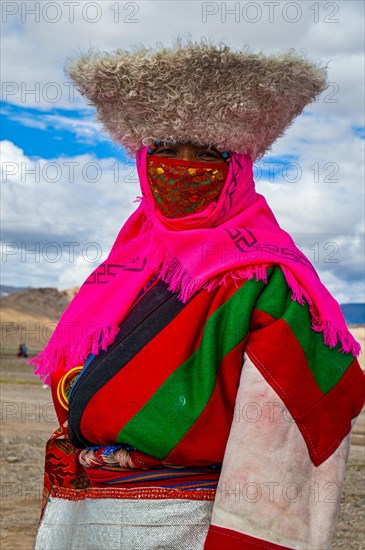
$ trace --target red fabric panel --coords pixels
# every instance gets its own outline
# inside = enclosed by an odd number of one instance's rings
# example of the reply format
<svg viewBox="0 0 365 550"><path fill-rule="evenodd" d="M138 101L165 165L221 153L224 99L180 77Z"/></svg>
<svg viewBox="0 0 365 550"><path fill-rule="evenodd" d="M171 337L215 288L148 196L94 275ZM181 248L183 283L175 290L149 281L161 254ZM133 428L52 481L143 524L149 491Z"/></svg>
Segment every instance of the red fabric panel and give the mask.
<svg viewBox="0 0 365 550"><path fill-rule="evenodd" d="M242 533L233 530L211 525L209 528L207 537L204 546L204 550L256 550L259 548L267 550L291 550L290 548L280 545Z"/></svg>
<svg viewBox="0 0 365 550"><path fill-rule="evenodd" d="M195 454L198 446L200 461L193 464L198 466L213 462L222 462L227 441L231 427L235 403L242 368L244 340L237 346L225 356L217 373L216 385L213 393L203 412L190 429L166 458L165 462L174 464L179 463L183 464L190 463L191 459ZM212 427L212 419L214 419L214 424Z"/></svg>
<svg viewBox="0 0 365 550"><path fill-rule="evenodd" d="M221 287L211 293L204 291L198 292L181 312L156 336L115 376L91 399L84 412L81 423L81 431L85 438L98 444L105 445L112 444L123 427L146 403L171 373L175 371L197 348L200 344L205 323L214 312L238 290L234 284L226 287ZM191 338L192 333L196 334L194 342ZM107 401L109 406L105 407Z"/></svg>
<svg viewBox="0 0 365 550"><path fill-rule="evenodd" d="M68 441L67 434L67 427L61 426L55 430L51 437L47 442L45 453L45 461L44 482L41 515L38 526L39 526L51 491L53 487L71 487L75 489L87 488L89 484L83 468L78 460L79 450L75 449Z"/></svg>
<svg viewBox="0 0 365 550"><path fill-rule="evenodd" d="M251 332L246 351L252 361L268 382L278 394L284 402L293 416L299 416L315 403L323 397L323 393L318 386L308 364L304 351L288 325L283 319L275 320L268 315L263 314L274 321L264 329Z"/></svg>
<svg viewBox="0 0 365 550"><path fill-rule="evenodd" d="M354 359L344 375L331 391L324 395L318 387L301 346L285 321L280 318L268 326L270 316L261 312L260 318L267 326L263 329L251 332L246 348L247 354L266 380L278 394L295 420L303 436L313 463L318 466L332 454L351 429L351 419L359 414L363 406L363 399L365 380L357 359ZM269 341L267 345L262 345L264 335Z"/></svg>
<svg viewBox="0 0 365 550"><path fill-rule="evenodd" d="M312 461L317 466L329 457L341 443L343 439L351 430L351 419L357 417L361 412L363 405L363 396L365 392L365 378L356 358L355 358L339 382L335 385L333 389L329 392L304 415L298 423L298 427L307 443Z"/></svg>

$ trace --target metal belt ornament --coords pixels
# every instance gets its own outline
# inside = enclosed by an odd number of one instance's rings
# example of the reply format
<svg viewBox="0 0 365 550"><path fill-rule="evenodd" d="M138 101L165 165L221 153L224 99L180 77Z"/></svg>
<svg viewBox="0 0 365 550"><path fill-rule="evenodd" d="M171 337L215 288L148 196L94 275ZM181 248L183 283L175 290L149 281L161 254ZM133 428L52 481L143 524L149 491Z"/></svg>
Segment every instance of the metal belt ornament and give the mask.
<svg viewBox="0 0 365 550"><path fill-rule="evenodd" d="M70 392L72 386L79 374L83 368L83 366L77 366L68 371L59 381L57 387L57 398L59 402L64 409L68 411L69 407L68 402L68 396Z"/></svg>

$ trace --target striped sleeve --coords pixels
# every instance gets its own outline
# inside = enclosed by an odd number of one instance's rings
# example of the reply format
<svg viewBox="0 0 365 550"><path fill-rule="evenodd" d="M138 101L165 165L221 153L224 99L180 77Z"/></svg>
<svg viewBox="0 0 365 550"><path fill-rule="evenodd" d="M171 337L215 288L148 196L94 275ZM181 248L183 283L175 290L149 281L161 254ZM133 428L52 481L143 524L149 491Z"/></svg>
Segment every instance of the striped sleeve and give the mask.
<svg viewBox="0 0 365 550"><path fill-rule="evenodd" d="M334 534L350 445L350 430L364 403L365 377L357 361L352 355L341 353L338 347L331 349L324 345L322 335L311 330L308 307L292 301L290 292L280 268L271 272L269 283L256 301L251 321L251 329L244 352L244 360L235 406L235 412L226 448L214 505L211 523L205 543L204 550L246 550L255 548L278 549L328 549Z"/></svg>

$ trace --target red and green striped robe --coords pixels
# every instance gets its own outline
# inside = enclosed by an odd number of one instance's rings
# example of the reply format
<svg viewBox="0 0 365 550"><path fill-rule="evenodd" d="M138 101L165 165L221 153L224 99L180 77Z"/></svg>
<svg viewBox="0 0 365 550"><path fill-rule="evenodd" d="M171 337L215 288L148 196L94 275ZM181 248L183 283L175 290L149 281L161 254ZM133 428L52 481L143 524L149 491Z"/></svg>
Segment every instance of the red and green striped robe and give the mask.
<svg viewBox="0 0 365 550"><path fill-rule="evenodd" d="M71 391L69 422L69 437L75 447L123 444L161 461L161 465L210 468L214 465L222 466L205 549L286 548L321 548L328 544L333 534L347 456L351 423L359 414L364 401L365 378L356 359L324 344L322 334L312 331L308 307L292 300L290 290L279 267L270 268L268 282L249 280L228 284L211 292L199 291L185 304L179 302L162 281L155 281L134 306L122 324L118 342L87 364ZM337 495L327 503L325 488L338 487ZM66 419L55 402L61 420Z"/></svg>

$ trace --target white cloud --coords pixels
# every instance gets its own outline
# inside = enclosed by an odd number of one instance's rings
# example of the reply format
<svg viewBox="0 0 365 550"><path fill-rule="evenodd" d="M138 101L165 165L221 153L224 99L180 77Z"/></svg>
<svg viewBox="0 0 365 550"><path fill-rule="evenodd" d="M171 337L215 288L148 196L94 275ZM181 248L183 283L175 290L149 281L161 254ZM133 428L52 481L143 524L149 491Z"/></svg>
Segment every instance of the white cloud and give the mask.
<svg viewBox="0 0 365 550"><path fill-rule="evenodd" d="M190 32L194 40L203 36L225 41L237 49L247 44L256 51L279 52L292 47L307 54L311 60L329 62L328 78L332 86L296 120L283 137L275 143L269 156L276 160L293 154L301 170L300 180L291 182L282 179L273 184L262 177L256 188L266 196L280 223L301 242L310 260L318 253L317 270L340 301L361 301L363 258L363 221L364 141L354 134L352 126L364 126L364 3L355 1L317 2L298 2L302 16L295 22L295 2L280 2L271 21L269 3L255 2L197 2L147 1L130 3L100 2L101 16L98 22L90 22L95 15L85 0L75 7L74 22L69 20L68 9L60 2L61 20L55 23L46 22L57 12L40 13L39 23L22 11L21 6L34 3L18 3L19 11L3 25L3 99L20 106L40 109L36 119L25 112L16 115L8 109L7 114L25 125L58 131L68 130L90 145L105 138L82 97L76 92L74 97L63 73L63 66L67 57L94 46L106 52L140 43L154 46L158 40L168 46L177 34ZM38 162L40 177L38 182L21 172L35 166L19 147L9 141L3 143L3 162L8 162L7 182L3 186L3 209L7 234L15 242L39 242L43 245L51 240L62 242L66 239L81 242L74 264L63 257L59 263L31 263L29 255L25 266L13 255L8 255L8 282L15 280L24 285L51 284L63 287L76 285L87 276L91 265L82 258L82 245L92 241L101 242L104 252L112 243L119 228L136 207L132 202L139 193L138 181L114 183L112 167L116 159L97 160L93 154L52 160L61 170L58 181L51 181L58 168L41 158ZM92 162L98 162L103 175L99 182L84 181L82 170L88 165L92 177ZM71 110L85 108L85 118L51 113L54 108ZM325 261L330 248L323 248L333 241L338 245L337 264ZM70 169L64 162L76 163L74 182L70 181ZM202 10L207 8L215 11L203 21ZM238 3L239 12L223 15L224 7L235 10ZM54 93L59 94L57 101L51 101ZM255 23L255 8L260 16Z"/></svg>
<svg viewBox="0 0 365 550"><path fill-rule="evenodd" d="M103 51L110 51L141 43L153 46L159 40L168 46L176 35L190 33L195 40L203 36L226 41L233 47L241 48L247 43L254 49L275 53L293 47L306 53L315 60L329 62L329 78L340 86L341 98L340 106L334 105L337 114L342 107L351 111L363 108L363 58L364 6L362 2L353 1L321 2L236 2L152 1L147 0L124 3L111 1L91 2L84 0L75 4L72 18L72 8L62 2L58 3L58 14L55 8L45 6L55 3L38 3L39 21L29 11L31 3L18 3L18 11L13 15L4 15L6 22L3 26L3 71L6 100L24 106L46 109L59 108L79 108L86 105L84 101L77 93L70 101L70 91L63 69L66 58L93 46ZM60 97L55 103L50 100L56 92L51 83L58 84ZM40 88L36 94L26 94L26 90L36 89L37 84ZM98 5L98 11L90 5Z"/></svg>
<svg viewBox="0 0 365 550"><path fill-rule="evenodd" d="M33 161L26 157L21 149L8 141L2 143L3 172L2 177L2 228L6 249L3 258L3 275L8 283L16 281L18 285L42 286L47 285L63 287L81 284L86 276L107 256L120 228L139 204L133 202L141 193L134 164L121 164L113 158L99 160L92 155L83 155L67 158Z"/></svg>
<svg viewBox="0 0 365 550"><path fill-rule="evenodd" d="M92 144L98 141L109 141L109 137L103 132L101 124L91 118L87 119L74 118L58 115L43 115L42 118L46 127L56 130L66 130L74 133L78 140L84 142Z"/></svg>

